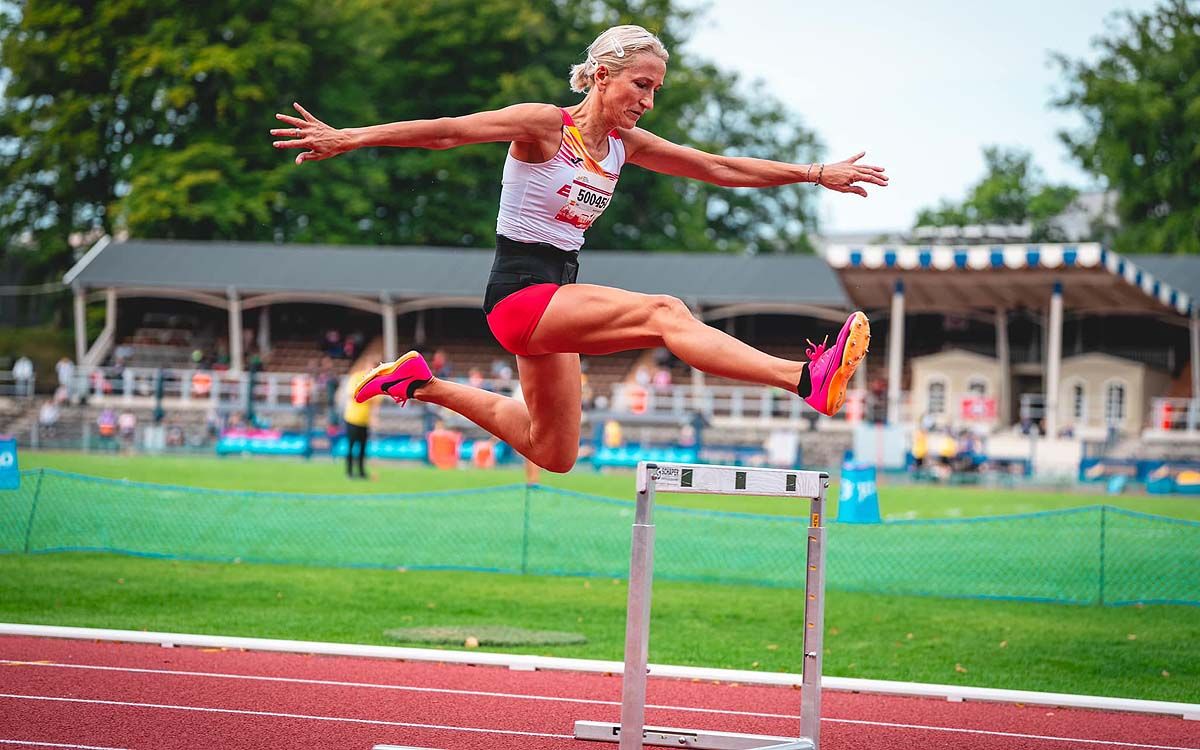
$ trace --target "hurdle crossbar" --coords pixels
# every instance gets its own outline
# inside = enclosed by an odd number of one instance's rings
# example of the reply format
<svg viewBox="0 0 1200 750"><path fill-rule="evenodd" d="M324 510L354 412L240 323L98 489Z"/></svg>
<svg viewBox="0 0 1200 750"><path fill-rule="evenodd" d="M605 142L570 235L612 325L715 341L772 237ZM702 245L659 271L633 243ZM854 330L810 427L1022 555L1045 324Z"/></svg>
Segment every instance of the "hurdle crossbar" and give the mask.
<svg viewBox="0 0 1200 750"><path fill-rule="evenodd" d="M576 740L619 742L619 750L640 750L645 745L728 750L817 750L819 739L825 572L825 531L823 520L828 474L821 472L695 464L640 463L637 468L637 503L633 525L621 715L620 724L577 721L573 730ZM645 716L649 632L655 529L653 518L655 492L791 497L810 500L806 565L800 734L796 737L778 737L662 727L646 727Z"/></svg>

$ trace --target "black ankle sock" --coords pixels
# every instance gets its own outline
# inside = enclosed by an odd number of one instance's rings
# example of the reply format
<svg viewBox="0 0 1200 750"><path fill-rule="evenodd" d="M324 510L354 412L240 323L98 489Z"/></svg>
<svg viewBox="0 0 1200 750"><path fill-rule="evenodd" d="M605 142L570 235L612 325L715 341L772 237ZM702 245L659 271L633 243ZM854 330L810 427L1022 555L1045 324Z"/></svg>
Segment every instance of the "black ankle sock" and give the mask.
<svg viewBox="0 0 1200 750"><path fill-rule="evenodd" d="M409 384L408 388L406 390L406 398L410 399L414 398L415 391L431 382L430 378L425 380L416 380Z"/></svg>
<svg viewBox="0 0 1200 750"><path fill-rule="evenodd" d="M803 398L807 398L812 393L812 384L808 365L805 365L802 370L801 376L797 388L797 394Z"/></svg>

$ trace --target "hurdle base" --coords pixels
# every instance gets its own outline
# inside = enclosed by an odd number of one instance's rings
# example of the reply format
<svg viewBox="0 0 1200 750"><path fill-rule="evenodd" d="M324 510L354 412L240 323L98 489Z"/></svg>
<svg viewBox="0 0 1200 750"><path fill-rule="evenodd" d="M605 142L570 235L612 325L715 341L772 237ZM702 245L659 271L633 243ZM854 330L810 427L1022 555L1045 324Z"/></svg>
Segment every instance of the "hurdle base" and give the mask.
<svg viewBox="0 0 1200 750"><path fill-rule="evenodd" d="M809 738L794 738L648 726L643 728L643 745L677 747L711 750L815 750L815 745ZM574 737L578 740L609 742L620 742L620 724L585 721L576 721L574 727Z"/></svg>

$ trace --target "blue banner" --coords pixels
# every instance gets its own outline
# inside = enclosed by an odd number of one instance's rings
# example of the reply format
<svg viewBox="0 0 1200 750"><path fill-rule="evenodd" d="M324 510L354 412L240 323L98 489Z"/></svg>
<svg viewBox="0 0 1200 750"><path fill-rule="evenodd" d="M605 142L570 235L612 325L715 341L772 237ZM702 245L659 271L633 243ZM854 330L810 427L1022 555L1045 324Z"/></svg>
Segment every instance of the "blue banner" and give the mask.
<svg viewBox="0 0 1200 750"><path fill-rule="evenodd" d="M20 477L18 469L17 443L15 438L8 436L0 436L0 489L19 489L20 483Z"/></svg>
<svg viewBox="0 0 1200 750"><path fill-rule="evenodd" d="M876 478L876 469L872 466L865 466L847 462L842 465L837 521L841 523L881 523Z"/></svg>

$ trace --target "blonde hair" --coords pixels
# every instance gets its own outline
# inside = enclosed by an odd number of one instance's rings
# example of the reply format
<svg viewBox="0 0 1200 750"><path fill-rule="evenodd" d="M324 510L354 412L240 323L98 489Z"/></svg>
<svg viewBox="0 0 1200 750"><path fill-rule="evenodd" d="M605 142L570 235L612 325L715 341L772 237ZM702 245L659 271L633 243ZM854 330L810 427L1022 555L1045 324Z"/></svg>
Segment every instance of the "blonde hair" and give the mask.
<svg viewBox="0 0 1200 750"><path fill-rule="evenodd" d="M623 25L612 27L601 33L588 48L585 61L572 66L570 73L570 85L572 92L585 93L595 84L595 73L599 66L604 65L611 73L617 73L629 65L635 53L644 52L656 55L665 63L669 60L669 54L659 38L642 27L635 25Z"/></svg>

